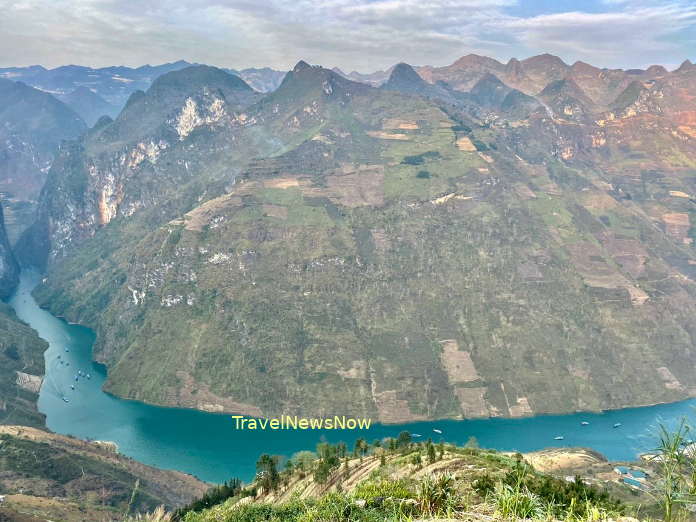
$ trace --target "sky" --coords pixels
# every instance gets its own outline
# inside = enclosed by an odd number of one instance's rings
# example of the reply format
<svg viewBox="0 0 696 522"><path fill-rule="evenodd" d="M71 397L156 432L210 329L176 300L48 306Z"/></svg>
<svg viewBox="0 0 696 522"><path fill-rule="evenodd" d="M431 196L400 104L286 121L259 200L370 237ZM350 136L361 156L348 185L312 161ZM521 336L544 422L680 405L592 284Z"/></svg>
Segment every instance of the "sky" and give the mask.
<svg viewBox="0 0 696 522"><path fill-rule="evenodd" d="M182 60L238 69L265 66L287 70L300 60L331 67L370 73L402 61L415 65L446 65L467 54L476 53L506 61L512 57L522 58L546 52L561 56L568 64L580 60L602 67L636 68L658 63L672 68L688 58L696 62L696 0L258 0L0 0L0 67L40 64L49 67L70 64L94 66L155 64Z"/></svg>

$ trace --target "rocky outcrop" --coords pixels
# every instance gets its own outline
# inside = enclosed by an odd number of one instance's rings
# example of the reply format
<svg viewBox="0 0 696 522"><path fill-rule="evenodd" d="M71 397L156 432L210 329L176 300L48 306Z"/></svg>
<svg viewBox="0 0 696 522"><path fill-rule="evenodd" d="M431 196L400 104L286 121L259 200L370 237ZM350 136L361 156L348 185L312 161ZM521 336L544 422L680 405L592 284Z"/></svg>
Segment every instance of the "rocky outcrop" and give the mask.
<svg viewBox="0 0 696 522"><path fill-rule="evenodd" d="M166 74L157 79L146 93L139 91L132 95L122 112L114 121L103 119L80 140L64 143L51 169L39 203L38 218L17 244L17 254L23 264L45 268L51 261L66 255L68 246L93 237L96 231L119 217L127 217L163 203L159 211L165 215L152 215L153 222L165 221L168 214L175 215L186 207L166 210L170 192L185 193L187 184L193 183L191 197L196 198L207 191L214 191L233 181L236 169L230 164L216 184L206 186L205 171L209 158L230 148L235 139L233 135L239 128L250 123L241 109L258 98L258 94L240 79L219 69L205 66L195 66ZM207 140L214 130L227 129L228 133L216 133L215 139ZM192 204L183 197L185 206Z"/></svg>

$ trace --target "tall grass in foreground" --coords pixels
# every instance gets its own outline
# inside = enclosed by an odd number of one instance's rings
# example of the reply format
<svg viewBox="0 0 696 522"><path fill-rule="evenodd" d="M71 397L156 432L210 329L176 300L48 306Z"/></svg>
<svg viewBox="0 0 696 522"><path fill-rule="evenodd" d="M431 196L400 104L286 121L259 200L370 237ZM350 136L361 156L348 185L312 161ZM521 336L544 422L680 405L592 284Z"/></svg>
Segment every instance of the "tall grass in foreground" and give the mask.
<svg viewBox="0 0 696 522"><path fill-rule="evenodd" d="M164 506L160 506L151 513L145 514L139 514L126 518L124 522L170 522L172 519L172 514L166 512Z"/></svg>
<svg viewBox="0 0 696 522"><path fill-rule="evenodd" d="M682 419L676 430L669 430L662 423L659 427L658 445L653 460L658 464L659 474L659 479L656 485L655 492L663 507L663 521L670 522L679 519L689 518L686 513L678 508L687 504L696 504L696 451L688 435L692 430L686 419Z"/></svg>

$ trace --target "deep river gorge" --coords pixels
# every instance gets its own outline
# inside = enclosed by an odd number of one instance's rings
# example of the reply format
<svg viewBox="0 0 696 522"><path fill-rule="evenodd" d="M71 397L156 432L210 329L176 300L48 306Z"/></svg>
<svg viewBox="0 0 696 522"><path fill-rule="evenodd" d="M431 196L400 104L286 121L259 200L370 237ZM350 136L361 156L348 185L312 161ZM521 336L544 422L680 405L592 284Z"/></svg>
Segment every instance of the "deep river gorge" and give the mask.
<svg viewBox="0 0 696 522"><path fill-rule="evenodd" d="M483 447L505 450L531 451L553 446L583 446L599 451L612 460L632 460L640 453L653 449L658 423L676 424L683 416L691 416L696 399L669 404L604 412L538 416L519 419L448 420L394 425L372 424L369 430L237 430L231 416L183 409L159 407L120 399L103 392L101 388L106 376L104 367L92 361L93 332L88 328L69 324L39 307L30 292L40 280L38 272L24 271L18 288L10 303L20 318L34 328L50 345L45 353L46 375L38 401L39 410L45 414L48 428L55 432L85 439L114 441L121 453L152 466L183 471L210 482L221 482L235 476L247 481L253 478L256 458L262 453L290 456L297 451L314 448L322 439L331 442L345 441L350 447L357 438L371 440L396 435L403 430L436 440L463 444L473 435Z"/></svg>

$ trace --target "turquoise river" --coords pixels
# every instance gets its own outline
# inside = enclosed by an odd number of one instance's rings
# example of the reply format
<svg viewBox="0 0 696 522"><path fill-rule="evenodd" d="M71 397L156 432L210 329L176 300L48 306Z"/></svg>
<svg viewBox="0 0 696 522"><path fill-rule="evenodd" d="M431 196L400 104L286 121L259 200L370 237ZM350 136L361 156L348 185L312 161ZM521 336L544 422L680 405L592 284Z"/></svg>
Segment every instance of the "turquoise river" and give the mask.
<svg viewBox="0 0 696 522"><path fill-rule="evenodd" d="M23 272L19 289L10 301L18 316L34 328L50 345L45 354L46 376L38 402L39 410L46 415L48 429L58 433L71 435L84 439L114 441L122 453L154 467L184 471L210 482L220 482L235 476L247 481L253 478L257 456L262 453L287 456L304 449L313 449L322 439L331 442L345 441L350 447L357 438L371 440L396 435L402 430L439 440L463 444L473 435L483 447L526 452L553 446L581 446L595 449L613 460L629 460L652 448L658 423L674 424L683 416L691 416L696 400L648 407L631 408L601 413L581 413L565 415L549 415L518 419L448 420L397 425L374 425L367 431L266 430L262 431L237 430L230 416L183 409L158 407L120 399L103 392L101 387L107 375L104 367L92 361L91 353L94 335L90 329L77 325L71 325L40 308L31 296L31 291L41 278L37 273Z"/></svg>

